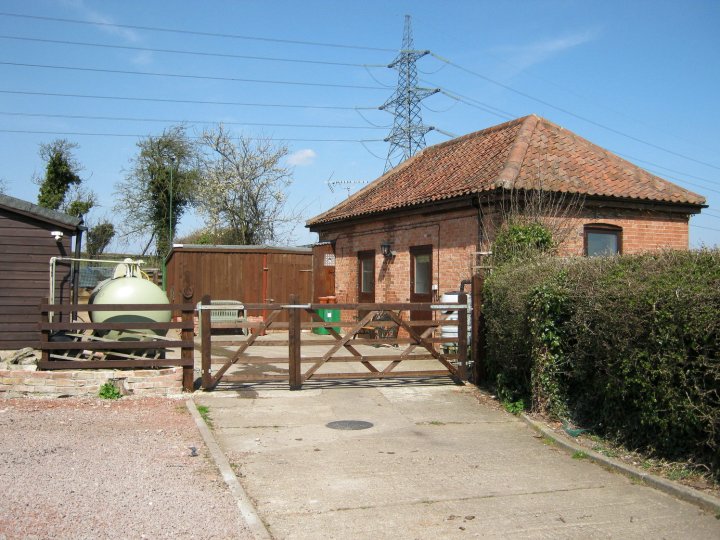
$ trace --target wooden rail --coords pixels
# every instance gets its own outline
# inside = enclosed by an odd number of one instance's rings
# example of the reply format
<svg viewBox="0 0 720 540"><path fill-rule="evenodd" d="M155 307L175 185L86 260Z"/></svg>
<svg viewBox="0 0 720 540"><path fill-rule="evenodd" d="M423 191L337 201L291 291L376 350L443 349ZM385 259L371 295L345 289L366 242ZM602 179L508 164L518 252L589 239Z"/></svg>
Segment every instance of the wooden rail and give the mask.
<svg viewBox="0 0 720 540"><path fill-rule="evenodd" d="M223 348L238 347L229 358L224 358L222 366L213 373L212 367L212 338L210 330L211 297L205 296L201 303L202 389L211 390L222 380L230 382L287 380L290 389L301 389L304 382L313 379L366 379L396 377L425 377L448 376L457 382L467 380L468 338L466 295L461 294L457 304L414 303L356 304L302 304L293 296L288 304L243 304L247 312L260 311L267 315L262 322L247 322L240 325L249 331L246 340L221 341ZM227 374L228 370L235 365L287 365L287 374ZM325 364L353 362L363 366L368 372L318 373ZM317 312L330 309L363 313L362 318L356 315L352 321L325 321ZM281 358L267 357L260 353L252 357L247 354L250 347L287 346L287 356ZM396 370L400 363L432 360L438 362L443 369L427 370ZM366 355L356 348L361 345L391 345L399 348L394 354ZM431 321L407 321L401 317L400 312L427 311L436 311L439 316ZM357 337L369 328L396 329L393 337ZM324 328L332 339L303 339L303 330ZM442 326L458 326L457 337L433 337L434 330ZM302 356L303 347L323 345L327 348L321 356ZM259 340L259 336L271 330L287 331L287 338ZM454 353L439 351L437 345L453 343ZM458 312L458 320L446 320L448 310ZM283 312L288 314L287 323L277 322ZM310 315L311 321L301 322L303 313ZM373 320L381 313L388 318L384 321ZM341 352L349 352L351 356L337 356ZM377 366L378 362L388 363L381 369ZM303 370L303 363L311 365Z"/></svg>
<svg viewBox="0 0 720 540"><path fill-rule="evenodd" d="M49 370L60 369L116 369L131 368L135 369L179 366L183 367L183 389L191 392L194 388L194 304L117 304L91 305L79 304L53 305L46 302L40 305L41 319L39 324L41 357L37 369ZM182 313L181 321L159 322L116 322L94 323L65 321L59 322L50 322L49 313L92 312L96 311L113 312L138 312L159 310ZM120 340L105 338L100 333L115 330L127 332ZM180 340L166 338L164 334L171 330L180 330ZM64 333L74 341L53 341L58 332ZM169 350L180 348L180 357L166 358ZM127 339L133 330L138 331L137 340ZM144 333L152 330L153 334Z"/></svg>

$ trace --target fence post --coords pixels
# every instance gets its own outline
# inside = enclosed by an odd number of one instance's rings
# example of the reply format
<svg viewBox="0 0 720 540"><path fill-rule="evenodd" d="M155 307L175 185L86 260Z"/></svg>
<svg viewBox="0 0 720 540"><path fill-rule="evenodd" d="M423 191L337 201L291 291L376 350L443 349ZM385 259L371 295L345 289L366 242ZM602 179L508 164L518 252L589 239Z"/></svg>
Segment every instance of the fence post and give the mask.
<svg viewBox="0 0 720 540"><path fill-rule="evenodd" d="M471 352L473 360L474 383L477 384L484 382L486 376L484 352L485 350L485 328L483 312L482 310L483 298L484 276L478 274L473 276L472 281L472 337Z"/></svg>
<svg viewBox="0 0 720 540"><path fill-rule="evenodd" d="M467 303L467 295L461 292L458 296L458 304L466 306L458 310L458 349L459 371L460 377L463 381L467 380L467 362L468 342L467 338L468 330L467 320L468 316Z"/></svg>
<svg viewBox="0 0 720 540"><path fill-rule="evenodd" d="M290 390L300 390L302 386L301 361L301 336L300 309L292 306L289 310L289 334L288 338L289 354L289 380ZM290 305L296 305L298 301L297 295L291 293L290 298Z"/></svg>
<svg viewBox="0 0 720 540"><path fill-rule="evenodd" d="M201 335L201 385L203 390L209 390L212 385L211 370L211 310L207 309L200 309L199 320ZM211 299L209 295L203 295L201 302L201 307L203 307L211 305Z"/></svg>
<svg viewBox="0 0 720 540"><path fill-rule="evenodd" d="M183 390L191 393L194 389L194 337L192 327L194 313L194 309L187 309L183 308L181 320L186 328L181 329L181 340L186 343L181 350L181 358L184 362L183 369ZM187 303L190 301L191 297L184 295L184 302ZM190 345L186 345L189 341Z"/></svg>

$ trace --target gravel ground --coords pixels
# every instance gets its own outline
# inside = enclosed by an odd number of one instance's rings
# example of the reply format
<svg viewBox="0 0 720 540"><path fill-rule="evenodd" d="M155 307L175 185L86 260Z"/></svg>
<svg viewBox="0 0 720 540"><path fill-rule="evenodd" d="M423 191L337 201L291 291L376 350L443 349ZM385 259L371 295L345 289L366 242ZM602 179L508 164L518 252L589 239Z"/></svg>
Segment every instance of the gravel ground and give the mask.
<svg viewBox="0 0 720 540"><path fill-rule="evenodd" d="M25 399L0 399L0 538L252 538L239 516L236 503L209 457L202 440L183 401L159 398L125 398L113 402L86 398L57 400ZM198 457L192 457L190 447L197 447Z"/></svg>

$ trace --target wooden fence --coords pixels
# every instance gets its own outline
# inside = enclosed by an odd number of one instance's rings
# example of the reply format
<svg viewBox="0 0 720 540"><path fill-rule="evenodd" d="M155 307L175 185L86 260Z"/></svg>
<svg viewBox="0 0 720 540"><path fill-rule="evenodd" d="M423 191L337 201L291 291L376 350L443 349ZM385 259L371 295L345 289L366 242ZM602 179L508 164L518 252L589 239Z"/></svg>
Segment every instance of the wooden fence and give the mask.
<svg viewBox="0 0 720 540"><path fill-rule="evenodd" d="M229 382L257 382L287 380L291 389L300 389L305 381L323 379L368 379L398 377L428 377L449 376L458 383L467 379L468 348L467 337L468 333L466 296L462 293L457 304L405 303L365 304L298 304L295 297L287 304L244 304L246 312L265 312L262 322L245 322L237 326L247 329L249 335L241 340L221 342L224 347L237 348L218 370L212 371L211 311L213 307L209 296L203 297L200 317L202 361L202 389L211 390L222 380ZM271 365L287 364L287 372L282 374L228 374L228 369L237 364ZM349 362L361 365L367 371L320 373L319 369L327 364ZM247 353L250 347L282 346L288 353L281 358L259 355L250 357ZM401 363L419 360L437 361L442 369L424 370L396 370ZM324 320L318 311L328 309L354 313L353 320L335 321ZM361 345L391 346L387 354L364 354L357 348ZM438 315L432 320L406 320L407 314L414 311L433 311ZM303 356L302 349L309 346L326 346L325 353L319 356ZM434 336L437 327L458 327L456 337ZM319 338L302 330L324 328L329 337ZM457 320L447 320L450 311L458 312ZM270 333L265 340L259 337L274 330L282 330L276 335ZM301 321L302 314L308 314L311 322ZM281 322L281 315L286 313L288 322ZM381 369L376 366L380 363L385 364ZM304 370L303 364L312 364ZM350 353L341 356L340 351Z"/></svg>
<svg viewBox="0 0 720 540"><path fill-rule="evenodd" d="M89 305L81 304L51 305L46 302L41 305L40 340L41 359L38 363L38 369L46 370L63 369L77 369L154 368L178 366L183 367L183 390L193 392L194 342L193 332L195 306L191 304L119 304ZM50 322L50 313L95 312L159 311L182 312L181 320L168 322L107 322L103 323L60 321ZM122 336L118 339L110 339L98 334L114 330L139 332L137 336ZM169 330L180 330L180 340L164 337ZM59 332L66 337L67 341L54 341ZM180 356L167 354L174 349L180 349Z"/></svg>

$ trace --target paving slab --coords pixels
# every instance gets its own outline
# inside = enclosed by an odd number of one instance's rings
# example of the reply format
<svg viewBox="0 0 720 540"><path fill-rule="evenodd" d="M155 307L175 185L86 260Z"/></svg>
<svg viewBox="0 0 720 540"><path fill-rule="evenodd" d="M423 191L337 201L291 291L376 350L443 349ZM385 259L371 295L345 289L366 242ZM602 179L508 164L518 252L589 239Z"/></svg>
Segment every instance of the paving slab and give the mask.
<svg viewBox="0 0 720 540"><path fill-rule="evenodd" d="M292 392L279 386L249 386L237 391L220 391L196 395L195 402L209 407L216 438L240 477L242 484L272 536L279 539L362 538L720 538L720 520L704 510L571 455L553 446L513 415L479 403L471 386L417 384L411 381L383 382L376 384L306 384L301 391ZM373 423L371 428L362 430L333 430L325 425L339 420L359 420Z"/></svg>

